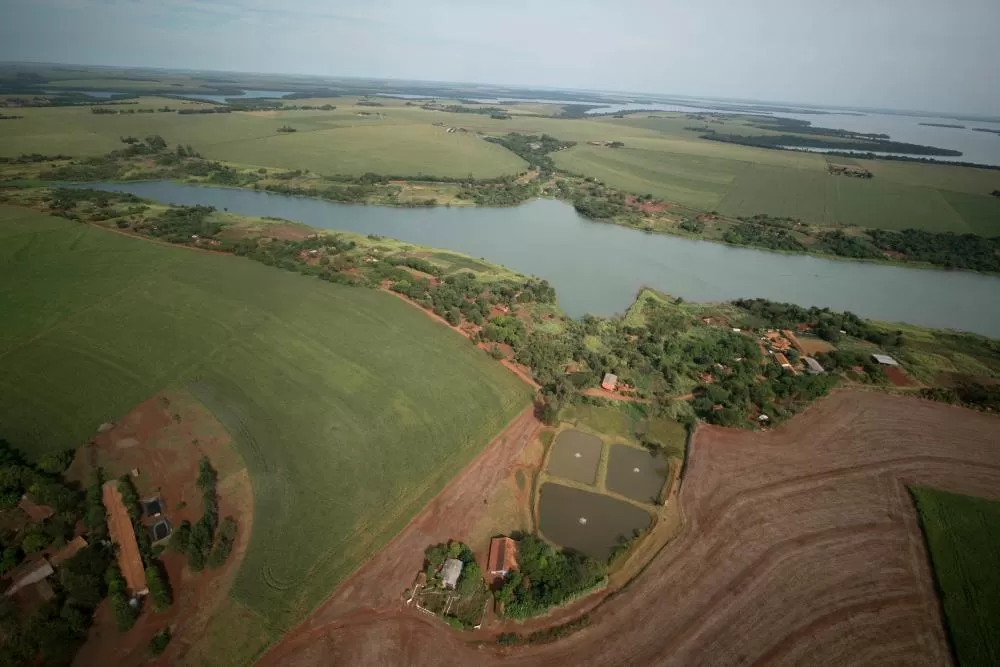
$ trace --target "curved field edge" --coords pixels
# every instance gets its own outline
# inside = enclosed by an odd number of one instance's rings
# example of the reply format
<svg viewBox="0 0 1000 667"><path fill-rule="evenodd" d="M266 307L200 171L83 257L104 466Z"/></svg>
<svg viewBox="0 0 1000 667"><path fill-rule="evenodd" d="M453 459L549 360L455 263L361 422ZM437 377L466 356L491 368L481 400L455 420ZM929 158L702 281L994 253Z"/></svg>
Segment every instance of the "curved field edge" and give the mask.
<svg viewBox="0 0 1000 667"><path fill-rule="evenodd" d="M302 667L348 661L423 664L663 664L667 665L772 664L946 664L950 655L919 523L907 486L916 484L1000 499L1000 452L996 439L1000 424L996 417L921 400L854 390L839 390L767 434L702 425L694 435L689 466L680 495L685 521L682 531L626 586L589 611L589 624L554 643L510 649L475 644L419 613L385 607L370 615L319 628L280 651L281 664Z"/></svg>
<svg viewBox="0 0 1000 667"><path fill-rule="evenodd" d="M252 476L256 520L248 551L233 587L232 597L265 620L272 633L300 619L401 526L529 402L530 392L511 374L461 338L390 294L331 285L234 257L169 248L18 209L0 208L0 282L3 286L2 320L18 324L0 339L0 400L5 434L34 456L86 440L100 423L114 420L159 389L176 382L186 386L211 408L232 434Z"/></svg>
<svg viewBox="0 0 1000 667"><path fill-rule="evenodd" d="M960 666L1000 664L1000 627L996 623L1000 616L1000 571L997 567L1000 556L1000 502L950 493L929 488L914 488L910 490L914 497L924 532L953 649Z"/></svg>

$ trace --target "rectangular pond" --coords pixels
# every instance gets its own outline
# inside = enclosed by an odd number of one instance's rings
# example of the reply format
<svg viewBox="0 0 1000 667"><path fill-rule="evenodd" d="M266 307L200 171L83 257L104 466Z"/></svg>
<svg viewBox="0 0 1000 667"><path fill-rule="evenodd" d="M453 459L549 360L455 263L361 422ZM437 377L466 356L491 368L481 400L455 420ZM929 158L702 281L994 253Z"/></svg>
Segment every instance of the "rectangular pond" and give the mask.
<svg viewBox="0 0 1000 667"><path fill-rule="evenodd" d="M546 468L547 472L551 475L568 479L590 485L595 484L603 444L600 439L592 435L575 430L566 430L559 434L552 447Z"/></svg>
<svg viewBox="0 0 1000 667"><path fill-rule="evenodd" d="M604 495L549 482L541 486L539 505L539 528L544 537L563 548L573 549L598 560L607 560L614 549L623 539L631 539L636 531L642 531L649 527L651 520L650 514L635 505Z"/></svg>
<svg viewBox="0 0 1000 667"><path fill-rule="evenodd" d="M644 449L639 449L625 445L618 444L611 447L605 483L607 489L637 501L655 504L666 480L668 470L668 462L659 455L655 455Z"/></svg>

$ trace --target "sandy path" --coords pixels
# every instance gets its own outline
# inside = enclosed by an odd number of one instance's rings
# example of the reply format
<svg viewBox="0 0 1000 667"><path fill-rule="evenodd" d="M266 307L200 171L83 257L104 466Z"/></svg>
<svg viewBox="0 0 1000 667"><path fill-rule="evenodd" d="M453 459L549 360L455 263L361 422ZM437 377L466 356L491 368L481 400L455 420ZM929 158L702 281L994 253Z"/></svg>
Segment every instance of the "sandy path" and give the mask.
<svg viewBox="0 0 1000 667"><path fill-rule="evenodd" d="M361 664L492 664L699 665L774 664L845 665L868 664L945 665L951 663L919 525L906 486L918 484L1000 500L1000 421L996 417L920 400L859 391L840 391L769 434L702 426L695 435L691 463L680 495L687 522L680 536L659 554L637 579L594 611L589 627L553 644L505 651L464 634L387 599L378 610L352 614L351 591L342 591L316 616L329 624L309 623L310 632L291 634L264 660L264 664L298 665Z"/></svg>

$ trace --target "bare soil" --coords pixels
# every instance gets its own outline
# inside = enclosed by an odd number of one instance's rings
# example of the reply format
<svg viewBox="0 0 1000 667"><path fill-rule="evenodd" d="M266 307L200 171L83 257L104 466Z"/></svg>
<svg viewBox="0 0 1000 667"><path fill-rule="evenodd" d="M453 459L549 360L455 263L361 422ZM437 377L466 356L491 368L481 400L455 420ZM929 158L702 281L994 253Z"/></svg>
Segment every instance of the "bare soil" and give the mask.
<svg viewBox="0 0 1000 667"><path fill-rule="evenodd" d="M172 665L182 662L190 646L201 641L209 617L227 597L229 586L249 542L253 516L252 489L248 475L224 428L209 411L185 392L164 392L140 404L109 430L98 434L78 453L67 475L88 484L97 465L103 467L110 479L137 468L140 476L132 478L141 496L160 495L164 514L175 529L183 519L196 523L202 512L201 492L196 487L198 460L206 454L219 472L220 517L231 516L238 521L237 543L222 568L195 573L188 570L184 555L165 550L161 556L173 595L173 604L165 612L155 613L147 602L134 627L124 634L119 632L107 600L99 606L88 639L75 658L75 665L113 665L120 667L143 664ZM169 625L174 636L164 654L152 661L147 646L155 634Z"/></svg>
<svg viewBox="0 0 1000 667"><path fill-rule="evenodd" d="M913 398L843 389L772 431L758 433L708 426L697 430L679 501L686 521L678 537L668 544L633 581L592 610L590 626L552 644L503 650L487 637L453 631L438 620L405 608L393 591L406 586L424 545L449 531L439 523L459 521L470 510L459 502L452 513L429 507L417 522L439 519L423 536L409 530L376 557L303 627L290 634L261 661L266 665L388 664L479 665L501 661L514 664L823 665L891 664L940 665L951 662L927 554L907 485L921 485L1000 500L1000 421L996 417ZM448 488L480 483L484 473L472 467ZM574 605L574 612L593 607L601 594ZM568 611L550 617L549 622L570 620ZM403 540L411 541L414 553L402 553Z"/></svg>

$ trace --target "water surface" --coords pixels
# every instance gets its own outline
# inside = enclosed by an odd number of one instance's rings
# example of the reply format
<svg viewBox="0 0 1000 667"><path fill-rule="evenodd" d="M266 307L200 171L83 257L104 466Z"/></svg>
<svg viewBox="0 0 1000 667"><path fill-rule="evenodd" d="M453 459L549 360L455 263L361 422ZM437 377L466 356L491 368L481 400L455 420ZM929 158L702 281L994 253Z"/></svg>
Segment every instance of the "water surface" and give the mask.
<svg viewBox="0 0 1000 667"><path fill-rule="evenodd" d="M454 250L548 280L555 288L564 311L575 318L587 313L605 316L624 312L642 286L650 286L690 301L709 302L756 297L852 312L865 317L932 327L961 329L1000 338L1000 277L969 272L922 269L776 253L643 232L583 218L571 206L556 200L535 200L513 208L395 208L331 203L316 199L234 189L194 186L165 181L85 186L126 192L174 204L204 204L250 216L275 216L323 228L382 235L414 243Z"/></svg>

